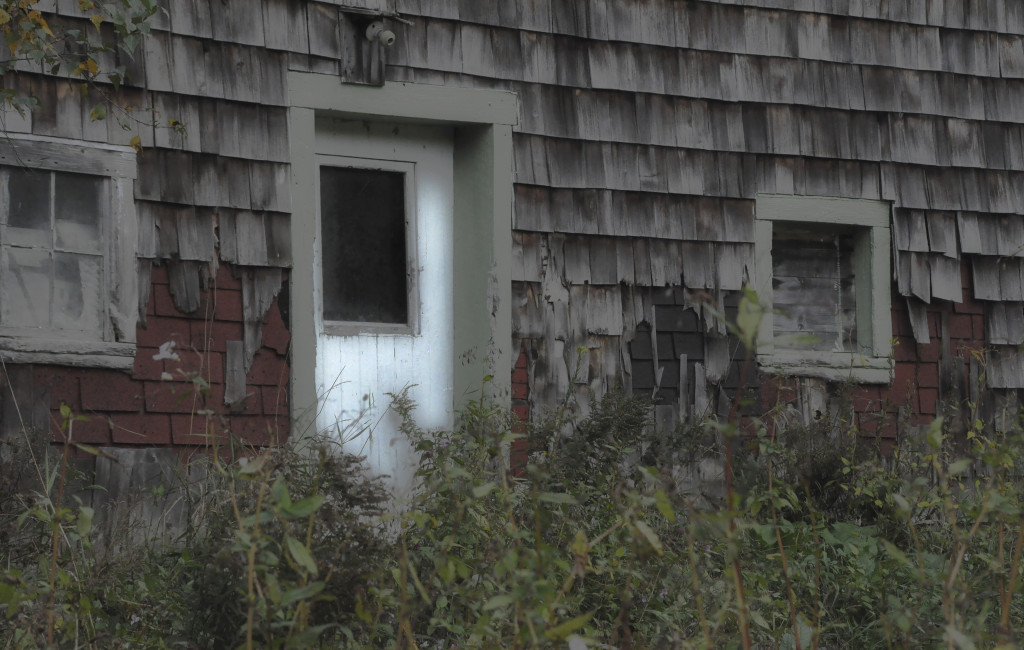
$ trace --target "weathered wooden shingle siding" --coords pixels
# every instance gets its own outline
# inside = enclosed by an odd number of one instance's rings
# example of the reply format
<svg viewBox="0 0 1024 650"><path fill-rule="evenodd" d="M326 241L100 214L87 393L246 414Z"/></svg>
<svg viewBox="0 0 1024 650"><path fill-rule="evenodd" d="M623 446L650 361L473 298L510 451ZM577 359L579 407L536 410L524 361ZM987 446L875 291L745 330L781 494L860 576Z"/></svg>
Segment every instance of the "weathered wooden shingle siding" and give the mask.
<svg viewBox="0 0 1024 650"><path fill-rule="evenodd" d="M141 258L167 263L174 300L184 312L197 307L206 268L223 262L243 271L247 357L259 336L258 323L291 260L286 71L321 71L358 84L398 81L514 90L519 96L520 120L515 133L514 332L531 354L531 400L551 404L575 383L598 395L615 385L633 388L630 343L641 324L654 327L648 337L678 337L690 365L684 401L714 400L729 373L730 344L720 321L683 287L723 303L753 275L755 197L762 193L804 194L887 200L893 202L894 290L905 297L914 334L921 343L930 337L925 304L961 300L965 285L983 302L989 385L1000 388L1024 387L1024 228L1024 5L986 0L879 1L875 0L320 0L165 0L152 37L128 65L133 79L114 98L184 123L185 131L88 120L90 100L41 75L18 75L10 81L42 98L42 108L27 120L8 115L8 130L126 144L136 134L143 144L137 187ZM398 13L412 24L387 18L399 40L386 51L361 36L364 11ZM659 330L656 315L692 309L698 324L683 330ZM53 9L86 25L73 0L54 0ZM705 391L694 388L696 372L713 381ZM691 350L698 329L705 349Z"/></svg>
<svg viewBox="0 0 1024 650"><path fill-rule="evenodd" d="M532 398L551 404L573 377L600 393L617 383L631 386L629 342L639 322L653 322L656 287L679 285L721 297L749 279L753 264L754 199L758 193L788 193L888 200L894 204L895 291L907 297L911 313L924 315L924 303L962 299L961 272L971 272L974 297L985 301L990 387L1024 387L1019 345L1024 335L1024 7L1008 2L887 2L816 0L535 0L505 3L447 0L395 0L392 6L415 24L396 29L400 39L388 54L387 78L425 83L508 88L519 93L522 118L515 134L514 333L528 342L534 358ZM723 334L710 315L702 314L705 331ZM928 339L928 323L914 330L922 342ZM721 350L711 335L704 345Z"/></svg>
<svg viewBox="0 0 1024 650"><path fill-rule="evenodd" d="M147 303L149 262L168 263L172 294L179 309L187 314L199 308L199 293L220 262L230 263L243 274L247 370L259 342L259 324L271 299L281 287L281 273L256 270L285 268L292 264L288 222L291 210L286 78L288 70L328 72L352 82L381 83L384 69L375 45L367 43L352 20L336 4L290 0L174 0L159 3L164 9L154 17L153 30L132 59L121 54L118 63L127 64L130 78L119 92L112 93L113 101L134 107L136 112L97 122L89 119L89 107L100 98L83 98L76 87L45 76L18 75L8 79L41 98L41 109L26 120L8 120L7 129L61 137L126 144L137 135L141 145L135 191L139 220L139 255L142 260L142 310ZM45 7L60 15L56 20L81 22L83 32L92 28L74 1L60 0Z"/></svg>

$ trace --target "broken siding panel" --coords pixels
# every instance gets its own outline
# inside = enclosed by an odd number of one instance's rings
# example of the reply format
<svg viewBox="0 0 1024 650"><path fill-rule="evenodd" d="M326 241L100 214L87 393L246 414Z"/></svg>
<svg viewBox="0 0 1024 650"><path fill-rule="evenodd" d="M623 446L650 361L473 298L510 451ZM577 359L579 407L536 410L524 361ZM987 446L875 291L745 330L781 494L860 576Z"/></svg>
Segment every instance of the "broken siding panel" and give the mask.
<svg viewBox="0 0 1024 650"><path fill-rule="evenodd" d="M998 260L999 282L1000 292L1002 300L1019 301L1024 301L1024 259L1017 258L1003 259Z"/></svg>
<svg viewBox="0 0 1024 650"><path fill-rule="evenodd" d="M251 0L219 0L216 6L216 20L212 20L213 36L214 40L262 47L265 43L263 17L263 12L259 10L254 10Z"/></svg>
<svg viewBox="0 0 1024 650"><path fill-rule="evenodd" d="M145 67L145 83L148 90L169 92L173 90L171 68L172 55L170 47L170 41L173 37L165 32L152 32L150 36L142 40L142 50Z"/></svg>
<svg viewBox="0 0 1024 650"><path fill-rule="evenodd" d="M613 211L614 202L612 192L605 190L581 190L573 192L574 198L573 202L575 231L584 234L615 234Z"/></svg>
<svg viewBox="0 0 1024 650"><path fill-rule="evenodd" d="M168 271L169 289L176 308L183 313L188 314L196 312L202 304L202 284L200 276L200 263L194 261L178 260L168 261Z"/></svg>
<svg viewBox="0 0 1024 650"><path fill-rule="evenodd" d="M224 98L242 102L258 103L262 97L262 90L260 84L260 77L257 72L260 54L253 55L257 51L245 46L228 43L223 43L221 47L221 70L224 89Z"/></svg>
<svg viewBox="0 0 1024 650"><path fill-rule="evenodd" d="M1012 346L998 346L989 351L987 362L986 373L989 388L1006 388L1011 389L1024 388L1024 351Z"/></svg>
<svg viewBox="0 0 1024 650"><path fill-rule="evenodd" d="M993 257L975 256L972 260L974 298L981 300L993 300L997 301L1002 299L1000 287L1000 272L998 259Z"/></svg>
<svg viewBox="0 0 1024 650"><path fill-rule="evenodd" d="M912 252L907 254L910 266L910 293L926 303L930 303L932 295L931 276L931 271L929 261L929 255L924 253L914 253Z"/></svg>
<svg viewBox="0 0 1024 650"><path fill-rule="evenodd" d="M648 248L651 258L651 286L658 287L676 285L680 282L682 275L682 270L680 266L680 255L679 242L663 239L651 239Z"/></svg>
<svg viewBox="0 0 1024 650"><path fill-rule="evenodd" d="M579 236L565 237L563 246L564 262L564 279L571 285L581 285L591 282L591 273L589 247L585 238Z"/></svg>
<svg viewBox="0 0 1024 650"><path fill-rule="evenodd" d="M342 48L340 32L340 13L338 8L315 2L309 2L307 6L307 29L309 49L309 53L313 56L337 60L340 56Z"/></svg>
<svg viewBox="0 0 1024 650"><path fill-rule="evenodd" d="M251 367L255 355L262 343L261 331L262 321L280 290L282 286L282 270L274 268L268 269L245 270L242 274L242 299L244 326L245 368L247 373Z"/></svg>
<svg viewBox="0 0 1024 650"><path fill-rule="evenodd" d="M290 165L281 163L263 162L254 161L248 164L250 180L250 204L253 210L263 210L281 212L289 212L291 208L290 199Z"/></svg>
<svg viewBox="0 0 1024 650"><path fill-rule="evenodd" d="M967 254L986 253L992 253L983 245L979 221L979 215L960 211L957 214L957 223L960 240L960 247L963 253Z"/></svg>
<svg viewBox="0 0 1024 650"><path fill-rule="evenodd" d="M594 237L589 239L591 278L592 285L617 285L619 275L617 265L617 253L615 239L608 237Z"/></svg>
<svg viewBox="0 0 1024 650"><path fill-rule="evenodd" d="M931 251L941 253L945 256L955 259L958 257L957 248L957 228L955 214L951 212L929 211L927 215L927 227L928 245Z"/></svg>
<svg viewBox="0 0 1024 650"><path fill-rule="evenodd" d="M962 302L961 264L959 260L942 255L932 255L928 258L931 272L931 291L933 297L956 302Z"/></svg>
<svg viewBox="0 0 1024 650"><path fill-rule="evenodd" d="M985 335L987 343L997 345L1024 345L1024 304L1020 303L992 302L985 305Z"/></svg>
<svg viewBox="0 0 1024 650"><path fill-rule="evenodd" d="M209 0L180 0L175 2L170 2L168 8L169 12L170 28L174 33L203 38L209 38L213 37L211 8Z"/></svg>
<svg viewBox="0 0 1024 650"><path fill-rule="evenodd" d="M180 259L198 261L211 262L216 259L214 247L216 242L213 219L197 214L195 208L190 207L177 211L177 233L178 241L177 252Z"/></svg>
<svg viewBox="0 0 1024 650"><path fill-rule="evenodd" d="M291 215L280 213L273 213L267 212L264 221L267 246L267 258L269 266L278 267L290 267L292 263L292 254L290 221Z"/></svg>
<svg viewBox="0 0 1024 650"><path fill-rule="evenodd" d="M589 287L586 294L587 334L607 336L621 336L623 332L623 320L622 301L620 293L620 287L616 285L611 287ZM608 341L606 347L614 349L615 343Z"/></svg>
<svg viewBox="0 0 1024 650"><path fill-rule="evenodd" d="M681 245L682 277L684 286L691 289L710 289L715 288L716 275L715 248L713 244L683 241Z"/></svg>
<svg viewBox="0 0 1024 650"><path fill-rule="evenodd" d="M263 19L265 27L265 43L267 48L309 54L308 27L306 12L307 3L300 0L263 0Z"/></svg>
<svg viewBox="0 0 1024 650"><path fill-rule="evenodd" d="M998 246L995 251L1000 255L1010 257L1019 257L1024 256L1024 215L1016 214L994 216L990 220L998 229ZM992 253L991 249L984 252Z"/></svg>

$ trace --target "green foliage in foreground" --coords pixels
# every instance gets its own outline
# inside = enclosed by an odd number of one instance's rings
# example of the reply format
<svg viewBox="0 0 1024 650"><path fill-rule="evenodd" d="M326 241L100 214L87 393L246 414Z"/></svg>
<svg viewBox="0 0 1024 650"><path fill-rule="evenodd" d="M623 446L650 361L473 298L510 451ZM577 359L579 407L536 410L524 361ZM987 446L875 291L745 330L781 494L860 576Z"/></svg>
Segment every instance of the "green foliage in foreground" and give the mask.
<svg viewBox="0 0 1024 650"><path fill-rule="evenodd" d="M455 431L428 434L415 427L413 407L400 395L395 402L421 455L421 490L406 513L383 516L381 486L361 477L357 460L333 451L301 456L284 449L241 463L211 460L206 480L188 484L194 525L174 549L133 545L93 547L91 511L63 495L67 466L42 462L38 489L3 498L0 547L0 647L277 647L503 647L842 647L1017 647L1024 627L1019 570L1024 528L1015 461L1024 449L1019 433L985 434L979 426L952 446L938 420L918 439L897 449L884 462L851 431L829 439L817 431L789 432L784 445L756 426L743 438L730 426L713 424L664 434L652 433L649 404L610 394L585 418L550 417L526 434L536 451L520 477L504 471L504 455L518 434L506 414L478 403L465 410ZM732 444L731 490L721 486L723 446ZM701 461L708 476L687 470Z"/></svg>

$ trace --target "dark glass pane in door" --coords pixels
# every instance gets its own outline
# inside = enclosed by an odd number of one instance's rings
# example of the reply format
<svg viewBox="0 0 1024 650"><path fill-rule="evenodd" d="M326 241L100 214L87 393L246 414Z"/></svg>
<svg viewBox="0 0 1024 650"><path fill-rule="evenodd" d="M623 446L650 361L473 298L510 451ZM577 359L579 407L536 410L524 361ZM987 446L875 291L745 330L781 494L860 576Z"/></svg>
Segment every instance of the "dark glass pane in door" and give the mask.
<svg viewBox="0 0 1024 650"><path fill-rule="evenodd" d="M327 321L400 324L408 323L409 286L407 274L405 195L405 174L401 172L322 166L320 170L321 232L323 288L323 318Z"/></svg>

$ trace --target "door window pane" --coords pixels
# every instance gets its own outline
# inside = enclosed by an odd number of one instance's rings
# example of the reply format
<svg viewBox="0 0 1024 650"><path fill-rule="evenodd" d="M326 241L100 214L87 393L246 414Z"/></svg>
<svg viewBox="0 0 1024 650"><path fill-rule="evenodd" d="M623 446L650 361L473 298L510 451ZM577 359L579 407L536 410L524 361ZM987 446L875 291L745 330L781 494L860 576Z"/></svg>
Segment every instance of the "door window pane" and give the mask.
<svg viewBox="0 0 1024 650"><path fill-rule="evenodd" d="M409 283L408 279L405 183L405 174L400 172L325 166L320 167L323 295L323 318L327 321L402 324L408 323Z"/></svg>

